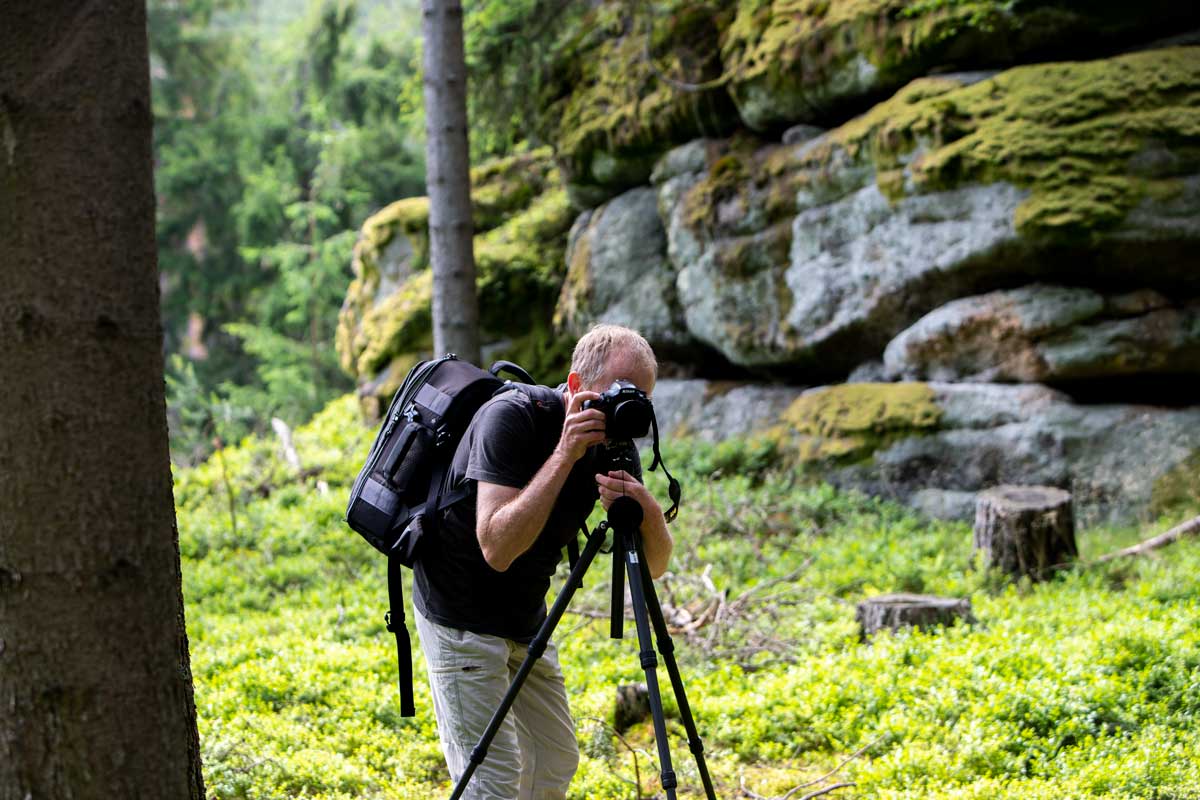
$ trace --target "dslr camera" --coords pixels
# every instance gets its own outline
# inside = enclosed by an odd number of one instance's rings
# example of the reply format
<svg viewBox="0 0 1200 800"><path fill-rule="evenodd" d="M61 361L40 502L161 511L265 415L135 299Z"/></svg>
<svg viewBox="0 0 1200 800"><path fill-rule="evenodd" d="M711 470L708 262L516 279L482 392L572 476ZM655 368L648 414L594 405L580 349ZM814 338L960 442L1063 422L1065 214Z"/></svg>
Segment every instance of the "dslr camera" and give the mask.
<svg viewBox="0 0 1200 800"><path fill-rule="evenodd" d="M626 471L638 481L642 480L641 462L634 439L646 436L649 432L653 415L652 405L647 395L629 381L617 380L599 398L583 402L582 409L597 408L605 414L607 441L601 446L600 459L603 471Z"/></svg>
<svg viewBox="0 0 1200 800"><path fill-rule="evenodd" d="M629 381L617 380L597 399L585 401L582 405L583 409L599 408L606 416L606 432L608 440L630 440L646 436L649 431L653 414L652 404L646 394Z"/></svg>

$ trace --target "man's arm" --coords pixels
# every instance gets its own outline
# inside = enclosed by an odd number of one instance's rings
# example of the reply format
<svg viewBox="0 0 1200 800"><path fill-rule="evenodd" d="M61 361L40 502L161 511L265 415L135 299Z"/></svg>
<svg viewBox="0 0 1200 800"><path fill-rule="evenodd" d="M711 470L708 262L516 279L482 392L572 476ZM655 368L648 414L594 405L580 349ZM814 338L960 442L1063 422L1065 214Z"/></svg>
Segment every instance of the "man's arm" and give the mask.
<svg viewBox="0 0 1200 800"><path fill-rule="evenodd" d="M604 441L604 413L596 409L581 410L584 400L600 397L594 392L578 392L572 395L559 441L554 451L526 486L520 489L478 480L476 534L485 560L492 569L503 572L537 540L574 465L590 446Z"/></svg>
<svg viewBox="0 0 1200 800"><path fill-rule="evenodd" d="M667 528L665 517L660 505L646 487L623 470L596 475L603 507L607 510L618 496L627 495L637 501L643 510L643 519L640 529L645 558L652 578L658 579L666 570L673 547L673 540Z"/></svg>

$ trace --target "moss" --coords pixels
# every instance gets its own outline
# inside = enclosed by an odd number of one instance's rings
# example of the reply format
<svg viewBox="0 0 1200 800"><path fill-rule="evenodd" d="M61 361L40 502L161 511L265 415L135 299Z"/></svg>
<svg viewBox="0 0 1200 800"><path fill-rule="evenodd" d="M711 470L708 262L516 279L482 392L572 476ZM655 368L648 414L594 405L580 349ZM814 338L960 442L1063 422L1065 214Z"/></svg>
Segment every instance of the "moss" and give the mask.
<svg viewBox="0 0 1200 800"><path fill-rule="evenodd" d="M493 336L524 336L538 324L548 321L562 280L565 243L573 215L548 147L486 164L473 171L473 196L477 230L474 244L484 333ZM408 198L390 205L366 221L356 247L353 267L356 278L350 285L339 319L336 341L341 367L364 383L378 384L376 376L396 359L427 351L431 345L431 276L428 269L428 198ZM380 299L381 278L379 260L390 244L400 235L408 237L412 252L393 277L403 281L399 288Z"/></svg>
<svg viewBox="0 0 1200 800"><path fill-rule="evenodd" d="M1192 154L1200 143L1200 47L1142 52L1108 60L1045 64L1016 68L965 88L945 79L918 79L889 100L831 134L802 158L803 168L817 173L838 149L874 164L882 189L894 199L906 193L949 189L965 183L1005 181L1030 190L1030 196L1018 210L1015 222L1020 233L1033 237L1074 238L1108 230L1117 225L1147 192L1159 190L1163 182L1130 174L1129 161L1154 140ZM1200 158L1181 158L1176 168L1184 173L1196 171Z"/></svg>
<svg viewBox="0 0 1200 800"><path fill-rule="evenodd" d="M1150 510L1155 516L1169 513L1184 509L1192 509L1200 506L1200 450L1196 450L1190 456L1157 480L1152 488Z"/></svg>
<svg viewBox="0 0 1200 800"><path fill-rule="evenodd" d="M789 448L801 462L850 459L866 455L895 438L931 431L937 428L942 413L934 398L933 390L924 383L852 383L823 388L800 396L782 415L782 426L776 430L776 436L791 443Z"/></svg>
<svg viewBox="0 0 1200 800"><path fill-rule="evenodd" d="M473 216L477 232L487 231L497 227L515 213L528 206L535 198L559 185L561 181L557 167L553 160L553 152L548 146L535 150L492 161L473 169L471 177L472 185Z"/></svg>
<svg viewBox="0 0 1200 800"><path fill-rule="evenodd" d="M415 350L427 350L431 345L431 317L432 271L424 270L411 277L404 285L369 310L363 317L361 323L363 348L356 361L355 374L361 376L377 374L397 353Z"/></svg>
<svg viewBox="0 0 1200 800"><path fill-rule="evenodd" d="M937 67L950 64L966 69L1018 63L1057 45L1061 51L1081 52L1090 47L1104 53L1106 40L1128 40L1137 36L1167 35L1200 21L1200 13L1169 0L1152 0L1133 15L1121 4L1069 0L1055 4L984 0L742 0L722 42L721 54L727 73L734 77L729 87L749 125L761 129L789 121L814 121L829 117L866 95L892 89Z"/></svg>
<svg viewBox="0 0 1200 800"><path fill-rule="evenodd" d="M726 4L712 0L671 0L654 5L654 14L629 12L623 4L601 3L582 20L580 28L562 44L541 104L546 110L540 126L543 139L554 141L572 184L605 186L614 192L645 181L656 158L672 146L700 136L724 133L736 122L736 113L720 86L693 92L670 84L663 75L690 82L707 82L722 74L717 45L721 32L732 16ZM646 54L647 30L653 23L652 60Z"/></svg>
<svg viewBox="0 0 1200 800"><path fill-rule="evenodd" d="M591 239L592 233L590 229L581 231L569 256L566 275L561 288L553 319L554 329L561 330L573 329L581 310L589 307L592 289L590 278Z"/></svg>
<svg viewBox="0 0 1200 800"><path fill-rule="evenodd" d="M356 276L369 279L378 275L378 257L398 235L406 235L411 241L414 253L414 269L420 269L428 260L428 227L429 201L427 197L411 197L394 202L370 217L364 223L354 253L354 271Z"/></svg>
<svg viewBox="0 0 1200 800"><path fill-rule="evenodd" d="M524 334L510 341L493 355L493 360L509 360L524 367L536 381L553 386L566 378L575 341L573 336L558 331L554 326L544 321L540 321Z"/></svg>

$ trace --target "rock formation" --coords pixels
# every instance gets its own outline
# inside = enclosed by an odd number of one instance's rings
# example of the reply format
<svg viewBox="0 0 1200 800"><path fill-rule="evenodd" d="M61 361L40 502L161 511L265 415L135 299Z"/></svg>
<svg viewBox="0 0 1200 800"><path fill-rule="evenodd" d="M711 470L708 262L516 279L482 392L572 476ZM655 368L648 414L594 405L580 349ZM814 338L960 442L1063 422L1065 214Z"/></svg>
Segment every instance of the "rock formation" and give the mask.
<svg viewBox="0 0 1200 800"><path fill-rule="evenodd" d="M1200 395L1193 388L1200 366L1200 35L1154 41L1200 25L1200 6L1154 1L1137 11L1074 0L1043 4L813 0L672 0L651 13L603 2L561 48L542 91L541 135L556 147L480 168L475 181L485 326L504 352L556 371L572 338L597 320L641 328L674 373L698 379L660 382L655 401L672 435L770 437L792 463L840 485L891 496L940 516L970 516L975 492L999 483L1038 483L1071 489L1084 522L1152 513L1200 492ZM408 199L386 209L364 226L338 340L344 366L359 379L369 411L428 345L428 279L421 199Z"/></svg>

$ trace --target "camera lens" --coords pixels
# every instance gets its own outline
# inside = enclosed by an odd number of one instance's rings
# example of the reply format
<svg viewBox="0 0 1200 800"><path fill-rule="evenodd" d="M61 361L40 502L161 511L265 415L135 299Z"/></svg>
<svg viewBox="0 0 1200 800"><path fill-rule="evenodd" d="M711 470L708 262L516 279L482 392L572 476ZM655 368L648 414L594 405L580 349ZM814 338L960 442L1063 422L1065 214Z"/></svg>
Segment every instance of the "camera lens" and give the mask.
<svg viewBox="0 0 1200 800"><path fill-rule="evenodd" d="M650 427L650 404L640 398L619 403L612 411L609 435L611 438L632 439L646 436Z"/></svg>

